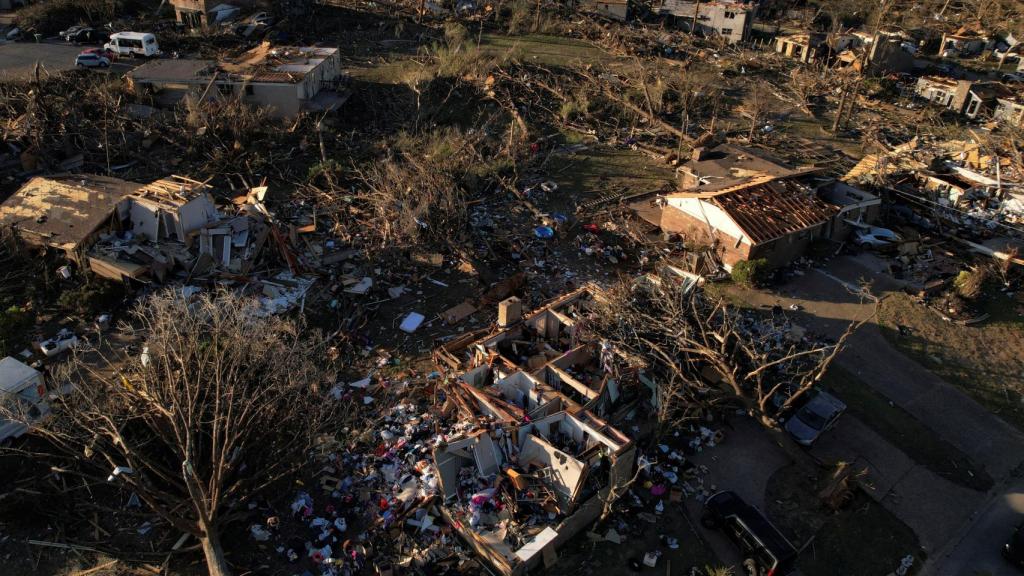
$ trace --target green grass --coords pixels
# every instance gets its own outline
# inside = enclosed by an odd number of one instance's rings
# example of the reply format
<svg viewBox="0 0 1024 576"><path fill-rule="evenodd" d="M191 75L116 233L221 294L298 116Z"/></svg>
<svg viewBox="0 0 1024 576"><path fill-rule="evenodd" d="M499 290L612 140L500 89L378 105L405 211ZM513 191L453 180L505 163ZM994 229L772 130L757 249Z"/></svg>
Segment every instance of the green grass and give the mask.
<svg viewBox="0 0 1024 576"><path fill-rule="evenodd" d="M1024 431L1024 353L1024 318L1020 314L1021 306L1001 292L990 295L983 308L991 315L985 322L969 326L944 321L935 311L913 301L905 294L894 294L884 299L879 310L879 322L883 335L895 347L952 385L956 386L998 416ZM909 334L900 334L899 326L909 327Z"/></svg>
<svg viewBox="0 0 1024 576"><path fill-rule="evenodd" d="M641 152L628 149L613 148L591 144L589 148L576 154L552 157L546 167L547 175L560 185L559 194L582 201L612 193L624 192L628 194L657 191L674 183L674 172L670 166L658 162Z"/></svg>
<svg viewBox="0 0 1024 576"><path fill-rule="evenodd" d="M609 54L597 46L583 40L540 34L532 34L516 36L486 33L482 35L481 48L486 52L496 56L502 56L509 54L525 62L549 66L564 66L574 63L586 64L607 63L617 60L614 56Z"/></svg>
<svg viewBox="0 0 1024 576"><path fill-rule="evenodd" d="M975 465L968 457L955 447L938 437L936 433L862 381L855 375L833 364L824 378L824 384L847 404L849 412L855 416L913 460L937 475L959 485L979 491L986 491L993 486L993 481L983 469Z"/></svg>

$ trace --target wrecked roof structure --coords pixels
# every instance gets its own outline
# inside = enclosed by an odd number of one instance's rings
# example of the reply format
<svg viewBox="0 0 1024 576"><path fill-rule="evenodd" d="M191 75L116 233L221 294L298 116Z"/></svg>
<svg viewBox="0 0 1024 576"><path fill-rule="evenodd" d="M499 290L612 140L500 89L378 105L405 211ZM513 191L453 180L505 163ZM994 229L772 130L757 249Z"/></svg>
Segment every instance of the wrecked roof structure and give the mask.
<svg viewBox="0 0 1024 576"><path fill-rule="evenodd" d="M741 260L765 258L773 265L783 265L799 255L814 238L822 237L839 240L850 231L845 225L828 226L841 214L855 214L855 220L870 220L877 214L877 198L859 189L854 197L845 189L837 193L835 180L822 175L823 169L815 166L792 167L777 159L743 147L725 144L711 149L695 149L692 158L679 169L683 174L681 189L663 196L659 201L661 208L654 223L666 231L678 233L697 242L715 246L725 267L729 267ZM827 198L837 198L839 203L832 202Z"/></svg>
<svg viewBox="0 0 1024 576"><path fill-rule="evenodd" d="M266 239L269 231L261 201L265 188L256 189L246 197L234 215L224 215L218 209L206 184L181 176L171 176L140 187L117 208L113 227L89 250L89 265L93 272L108 279L137 278L148 276L162 282L171 271L182 270L189 277L204 275L215 269L235 274L248 274Z"/></svg>
<svg viewBox="0 0 1024 576"><path fill-rule="evenodd" d="M451 433L434 450L434 461L443 502L441 513L471 547L502 575L519 575L541 562L545 555L598 519L610 494L619 494L629 481L635 457L634 442L597 416L619 397L610 351L584 339L581 329L588 303L594 296L593 288L583 287L520 319L506 315L508 327L458 349L439 349L440 356L450 365L464 365L470 368L448 386L443 409ZM463 353L469 357L463 363L454 354ZM516 305L515 298L501 306Z"/></svg>
<svg viewBox="0 0 1024 576"><path fill-rule="evenodd" d="M86 249L109 221L113 211L142 185L111 177L79 174L75 175L34 176L0 206L0 226L12 226L27 244L50 247L63 251L69 259L77 262L80 258L80 251Z"/></svg>
<svg viewBox="0 0 1024 576"><path fill-rule="evenodd" d="M129 81L137 88L152 90L165 105L172 103L189 93L214 97L234 95L248 102L269 108L272 116L290 117L304 110L323 111L335 109L345 101L349 94L340 87L345 78L337 48L310 46L305 47L285 46L273 46L265 42L233 58L223 58L218 61L195 59L164 59L151 61L128 73ZM215 85L218 90L207 90L210 85Z"/></svg>

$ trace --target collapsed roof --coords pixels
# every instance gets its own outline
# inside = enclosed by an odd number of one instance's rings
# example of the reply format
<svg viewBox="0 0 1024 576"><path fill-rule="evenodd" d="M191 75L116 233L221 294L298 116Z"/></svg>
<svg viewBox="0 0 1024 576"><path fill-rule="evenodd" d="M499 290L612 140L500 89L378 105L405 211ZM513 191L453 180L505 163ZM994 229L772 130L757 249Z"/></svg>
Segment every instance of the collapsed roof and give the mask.
<svg viewBox="0 0 1024 576"><path fill-rule="evenodd" d="M13 226L26 243L35 245L52 247L66 252L69 258L78 260L77 251L108 221L116 206L140 188L140 184L106 176L94 175L55 175L33 177L0 206L0 226Z"/></svg>

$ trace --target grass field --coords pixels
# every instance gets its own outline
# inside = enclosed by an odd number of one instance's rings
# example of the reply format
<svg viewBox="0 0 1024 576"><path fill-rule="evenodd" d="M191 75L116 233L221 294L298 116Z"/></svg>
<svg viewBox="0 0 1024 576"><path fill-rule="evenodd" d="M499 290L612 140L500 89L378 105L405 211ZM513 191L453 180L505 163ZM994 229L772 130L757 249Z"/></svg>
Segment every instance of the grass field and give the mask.
<svg viewBox="0 0 1024 576"><path fill-rule="evenodd" d="M1024 317L1019 313L1020 306L1004 294L998 293L992 296L985 308L991 318L977 325L965 326L945 321L936 313L913 301L905 294L894 294L883 301L879 311L879 321L884 335L894 346L945 380L961 389L998 416L1024 430ZM909 328L909 335L901 335L898 326Z"/></svg>

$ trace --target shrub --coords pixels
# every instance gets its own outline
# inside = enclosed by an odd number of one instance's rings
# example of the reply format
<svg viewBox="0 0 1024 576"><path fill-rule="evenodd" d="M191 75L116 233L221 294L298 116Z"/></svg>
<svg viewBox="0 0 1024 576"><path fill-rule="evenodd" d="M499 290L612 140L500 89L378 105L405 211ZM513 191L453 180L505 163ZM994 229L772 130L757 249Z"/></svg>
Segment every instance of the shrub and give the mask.
<svg viewBox="0 0 1024 576"><path fill-rule="evenodd" d="M965 270L960 272L954 281L954 285L959 296L968 300L974 300L981 296L985 285L989 278L989 270L985 267L976 267L969 270Z"/></svg>
<svg viewBox="0 0 1024 576"><path fill-rule="evenodd" d="M124 295L123 288L120 284L98 281L90 282L63 292L58 299L58 305L68 311L87 318L109 311L119 304Z"/></svg>
<svg viewBox="0 0 1024 576"><path fill-rule="evenodd" d="M110 0L43 0L28 5L17 12L16 22L22 29L40 33L45 35L54 34L75 24L106 22L112 20L122 14L124 3Z"/></svg>
<svg viewBox="0 0 1024 576"><path fill-rule="evenodd" d="M738 284L746 286L757 286L762 284L767 280L770 269L769 262L765 259L760 259L740 261L733 265L731 276L732 280Z"/></svg>

